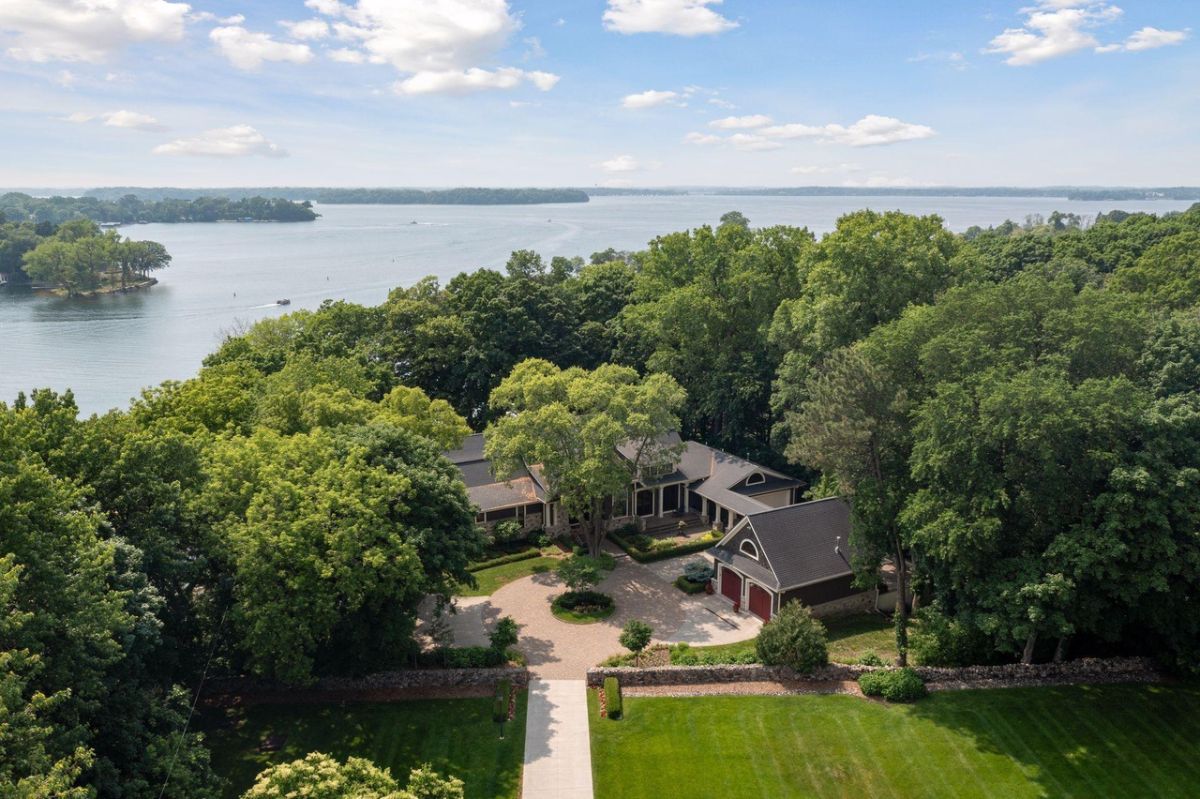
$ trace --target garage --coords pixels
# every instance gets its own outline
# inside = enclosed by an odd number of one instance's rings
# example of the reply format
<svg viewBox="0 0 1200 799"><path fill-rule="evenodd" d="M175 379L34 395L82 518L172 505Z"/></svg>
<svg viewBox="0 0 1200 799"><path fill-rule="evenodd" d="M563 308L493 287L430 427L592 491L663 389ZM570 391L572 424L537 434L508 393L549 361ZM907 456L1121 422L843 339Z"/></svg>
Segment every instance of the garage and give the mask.
<svg viewBox="0 0 1200 799"><path fill-rule="evenodd" d="M769 620L771 616L772 600L771 594L766 590L754 583L749 583L748 602L750 612L765 621Z"/></svg>
<svg viewBox="0 0 1200 799"><path fill-rule="evenodd" d="M721 568L721 594L735 603L741 604L741 597L742 581L740 575L727 568Z"/></svg>

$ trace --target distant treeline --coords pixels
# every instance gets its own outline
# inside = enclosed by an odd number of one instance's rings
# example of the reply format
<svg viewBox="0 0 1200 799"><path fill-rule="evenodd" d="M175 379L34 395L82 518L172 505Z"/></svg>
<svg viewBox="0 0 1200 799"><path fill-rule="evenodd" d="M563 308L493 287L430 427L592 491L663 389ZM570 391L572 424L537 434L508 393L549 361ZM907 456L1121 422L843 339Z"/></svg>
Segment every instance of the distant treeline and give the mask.
<svg viewBox="0 0 1200 799"><path fill-rule="evenodd" d="M128 193L112 200L92 196L74 197L58 196L43 198L20 193L10 193L0 196L0 214L12 221L44 222L58 224L74 219L84 218L100 223L120 223L159 222L164 223L229 221L236 220L286 222L313 221L317 216L309 202L296 202L281 198L252 197L235 199L223 197L200 197L193 199L143 199Z"/></svg>
<svg viewBox="0 0 1200 799"><path fill-rule="evenodd" d="M203 189L112 187L87 190L84 197L112 200L133 195L143 200L193 200L217 197L235 199L249 197L260 197L308 201L327 204L380 204L495 205L517 205L563 203L586 203L590 199L587 192L577 189L495 188L462 188L431 190L406 188L261 187L255 188L219 188Z"/></svg>
<svg viewBox="0 0 1200 799"><path fill-rule="evenodd" d="M775 188L713 188L696 192L732 196L902 196L925 197L1047 197L1081 201L1132 200L1200 200L1200 187L1142 188L1119 188L1039 187L1029 188L1011 187L872 187L813 186Z"/></svg>

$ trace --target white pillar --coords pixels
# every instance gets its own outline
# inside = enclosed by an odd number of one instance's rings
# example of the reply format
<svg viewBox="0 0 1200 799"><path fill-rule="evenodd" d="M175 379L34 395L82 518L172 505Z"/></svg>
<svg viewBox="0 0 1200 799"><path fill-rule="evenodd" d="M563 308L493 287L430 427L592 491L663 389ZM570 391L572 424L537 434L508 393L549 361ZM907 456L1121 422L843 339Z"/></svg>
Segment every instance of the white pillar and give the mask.
<svg viewBox="0 0 1200 799"><path fill-rule="evenodd" d="M659 485L657 489L657 495L656 516L661 518L663 514L663 486Z"/></svg>

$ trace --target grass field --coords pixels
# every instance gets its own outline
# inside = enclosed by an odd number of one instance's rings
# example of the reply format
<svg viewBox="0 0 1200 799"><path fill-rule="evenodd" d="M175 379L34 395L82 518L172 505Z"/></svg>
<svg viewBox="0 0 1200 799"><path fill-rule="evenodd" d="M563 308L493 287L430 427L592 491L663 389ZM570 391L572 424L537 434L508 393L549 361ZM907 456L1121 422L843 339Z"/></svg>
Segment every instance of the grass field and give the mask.
<svg viewBox="0 0 1200 799"><path fill-rule="evenodd" d="M540 571L551 571L560 560L556 558L543 556L480 570L474 573L478 585L474 589L462 585L456 593L461 596L488 596L504 585Z"/></svg>
<svg viewBox="0 0 1200 799"><path fill-rule="evenodd" d="M832 662L854 663L868 652L873 652L889 663L896 657L896 649L894 627L890 619L878 614L860 614L823 620L827 630L829 657Z"/></svg>
<svg viewBox="0 0 1200 799"><path fill-rule="evenodd" d="M1200 794L1200 687L1105 686L1015 689L940 693L913 705L892 706L847 696L785 696L676 698L625 698L623 721L599 720L596 696L590 696L593 767L597 799L632 799L708 795L731 799L770 797L886 797L927 799L969 797L1146 797L1187 799Z"/></svg>
<svg viewBox="0 0 1200 799"><path fill-rule="evenodd" d="M467 799L517 799L524 752L525 694L519 695L517 717L505 727L505 739L499 739L497 727L491 720L491 700L487 698L331 705L254 706L244 710L244 723L234 729L222 723L221 711L208 711L202 720L216 772L227 779L225 797L238 797L252 784L257 773L270 764L299 758L312 751L321 751L343 759L351 755L368 758L381 767L388 767L403 785L410 769L427 761L438 771L464 779ZM268 735L287 736L283 748L267 755L258 751L259 743Z"/></svg>

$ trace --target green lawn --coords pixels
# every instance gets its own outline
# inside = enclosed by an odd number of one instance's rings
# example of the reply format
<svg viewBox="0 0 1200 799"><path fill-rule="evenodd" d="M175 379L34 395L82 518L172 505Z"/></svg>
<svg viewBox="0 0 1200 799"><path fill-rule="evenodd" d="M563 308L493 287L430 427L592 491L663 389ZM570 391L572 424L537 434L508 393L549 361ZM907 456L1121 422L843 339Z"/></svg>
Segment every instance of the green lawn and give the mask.
<svg viewBox="0 0 1200 799"><path fill-rule="evenodd" d="M887 705L845 695L669 698L625 698L623 721L599 720L596 695L589 696L596 798L629 799L708 795L731 799L770 797L886 797L931 799L965 797L1196 797L1200 792L1200 687L1104 686L1100 687L1037 688L939 693L913 705Z"/></svg>
<svg viewBox="0 0 1200 799"><path fill-rule="evenodd" d="M822 620L827 629L829 658L832 662L847 663L854 663L868 652L873 652L887 662L891 662L896 656L895 632L892 620L879 614L859 614Z"/></svg>
<svg viewBox="0 0 1200 799"><path fill-rule="evenodd" d="M491 720L491 699L486 698L330 705L254 706L237 712L244 713L244 723L232 727L222 719L224 711L208 710L202 719L216 772L227 779L225 797L237 797L249 787L260 770L273 763L299 758L312 751L321 751L338 757L361 756L387 768L403 783L410 769L428 761L436 770L464 779L468 799L517 799L524 753L525 694L519 695L516 719L505 726L505 739L499 739L497 726ZM286 742L280 751L266 755L257 751L260 743L268 735L286 735Z"/></svg>
<svg viewBox="0 0 1200 799"><path fill-rule="evenodd" d="M559 561L557 558L543 556L480 570L474 573L478 587L472 588L461 586L457 593L461 596L488 596L504 585L540 571L552 571Z"/></svg>

